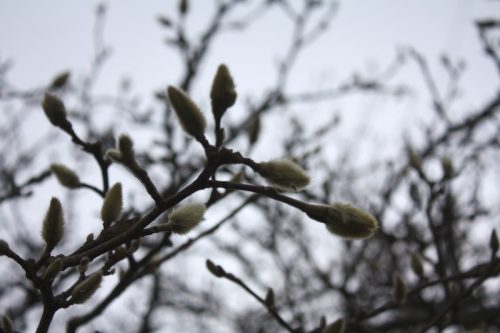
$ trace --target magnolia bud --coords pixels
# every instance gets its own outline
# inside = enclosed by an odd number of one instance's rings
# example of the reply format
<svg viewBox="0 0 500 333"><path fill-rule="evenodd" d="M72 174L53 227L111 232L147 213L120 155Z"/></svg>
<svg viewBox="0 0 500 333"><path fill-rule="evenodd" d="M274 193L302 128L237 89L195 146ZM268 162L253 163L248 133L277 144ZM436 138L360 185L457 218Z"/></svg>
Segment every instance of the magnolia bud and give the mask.
<svg viewBox="0 0 500 333"><path fill-rule="evenodd" d="M167 89L168 98L175 111L181 125L186 133L187 133L194 137L201 136L203 135L206 127L206 121L204 116L194 102L182 91L170 85Z"/></svg>
<svg viewBox="0 0 500 333"><path fill-rule="evenodd" d="M125 134L124 134L119 137L118 142L118 148L121 155L121 162L125 164L134 165L137 163L135 158L135 154L133 146L133 142L129 136Z"/></svg>
<svg viewBox="0 0 500 333"><path fill-rule="evenodd" d="M88 263L89 265L90 261L89 257L83 257L80 261L79 265L78 266L78 270L80 274L84 274L88 268Z"/></svg>
<svg viewBox="0 0 500 333"><path fill-rule="evenodd" d="M202 221L206 208L204 204L196 203L192 203L175 209L169 214L169 223L171 226L171 231L178 234L186 234L198 225Z"/></svg>
<svg viewBox="0 0 500 333"><path fill-rule="evenodd" d="M343 333L345 329L345 324L343 319L339 319L327 326L320 332L322 333Z"/></svg>
<svg viewBox="0 0 500 333"><path fill-rule="evenodd" d="M121 163L122 161L122 156L121 152L117 149L108 149L105 154L104 156L106 160L108 160Z"/></svg>
<svg viewBox="0 0 500 333"><path fill-rule="evenodd" d="M58 89L64 87L67 83L69 79L70 75L70 72L66 71L57 75L52 81L50 85L50 87L54 89Z"/></svg>
<svg viewBox="0 0 500 333"><path fill-rule="evenodd" d="M371 238L378 228L378 221L370 214L363 210L347 204L338 203L329 206L325 205L308 205L302 210L311 218L325 224L328 231L339 236L350 239L362 239Z"/></svg>
<svg viewBox="0 0 500 333"><path fill-rule="evenodd" d="M189 4L188 0L179 0L178 8L181 15L185 15L189 9Z"/></svg>
<svg viewBox="0 0 500 333"><path fill-rule="evenodd" d="M207 259L206 262L206 266L210 273L211 273L216 277L223 277L226 273L222 267L213 263L211 260Z"/></svg>
<svg viewBox="0 0 500 333"><path fill-rule="evenodd" d="M417 253L413 253L411 256L410 263L412 269L415 274L421 278L424 274L424 268L421 256Z"/></svg>
<svg viewBox="0 0 500 333"><path fill-rule="evenodd" d="M447 157L445 157L441 159L441 164L445 180L446 179L451 179L454 175L455 172L454 169L453 163L451 159Z"/></svg>
<svg viewBox="0 0 500 333"><path fill-rule="evenodd" d="M61 258L57 258L48 266L44 273L43 278L43 279L47 281L51 281L54 280L58 273L62 270L63 266L63 263Z"/></svg>
<svg viewBox="0 0 500 333"><path fill-rule="evenodd" d="M397 304L401 304L405 302L407 294L407 290L406 285L397 272L393 276L393 286L392 295L393 299Z"/></svg>
<svg viewBox="0 0 500 333"><path fill-rule="evenodd" d="M78 175L73 171L65 166L61 164L52 164L50 167L51 171L56 177L62 186L73 189L79 187L80 183L80 181Z"/></svg>
<svg viewBox="0 0 500 333"><path fill-rule="evenodd" d="M212 84L211 91L210 95L212 103L212 111L216 120L221 118L226 110L230 107L233 106L236 100L237 96L234 83L229 71L226 65L222 64L218 68L214 79Z"/></svg>
<svg viewBox="0 0 500 333"><path fill-rule="evenodd" d="M284 190L299 190L304 188L310 183L310 178L302 167L288 159L281 159L279 160L275 160L259 163L257 171L271 185Z"/></svg>
<svg viewBox="0 0 500 333"><path fill-rule="evenodd" d="M265 303L268 308L274 308L275 304L275 299L274 292L272 288L268 288L265 299Z"/></svg>
<svg viewBox="0 0 500 333"><path fill-rule="evenodd" d="M117 220L121 213L122 209L122 190L121 183L117 183L111 187L106 194L101 210L101 218L105 227L108 227L113 221Z"/></svg>
<svg viewBox="0 0 500 333"><path fill-rule="evenodd" d="M44 99L42 103L42 107L47 117L51 123L55 126L62 128L68 128L69 123L67 119L66 109L63 103L57 96L49 94L45 94Z"/></svg>
<svg viewBox="0 0 500 333"><path fill-rule="evenodd" d="M47 212L43 221L41 235L43 239L46 243L48 248L52 249L59 243L63 236L64 232L64 220L62 206L60 202L57 198L52 198L49 205Z"/></svg>
<svg viewBox="0 0 500 333"><path fill-rule="evenodd" d="M71 294L71 299L72 303L77 304L81 304L88 300L97 290L99 288L102 281L102 274L99 270L99 272L95 273L84 280L77 285L73 290Z"/></svg>
<svg viewBox="0 0 500 333"><path fill-rule="evenodd" d="M260 116L257 116L252 120L250 124L247 128L247 132L248 138L250 145L252 145L256 143L259 137L261 129L261 125Z"/></svg>

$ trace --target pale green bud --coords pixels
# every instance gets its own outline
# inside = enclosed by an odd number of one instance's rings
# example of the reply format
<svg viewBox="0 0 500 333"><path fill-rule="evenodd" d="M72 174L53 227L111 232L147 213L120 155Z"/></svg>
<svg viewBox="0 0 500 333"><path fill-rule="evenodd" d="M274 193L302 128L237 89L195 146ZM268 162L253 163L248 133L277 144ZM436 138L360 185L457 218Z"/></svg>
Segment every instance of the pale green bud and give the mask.
<svg viewBox="0 0 500 333"><path fill-rule="evenodd" d="M122 157L121 152L117 149L108 149L105 154L105 159L108 160L121 163L122 161Z"/></svg>
<svg viewBox="0 0 500 333"><path fill-rule="evenodd" d="M228 108L234 105L237 97L237 94L235 90L235 86L229 70L226 65L222 64L218 68L214 79L212 84L211 91L210 95L212 104L212 111L214 115L215 119L220 119Z"/></svg>
<svg viewBox="0 0 500 333"><path fill-rule="evenodd" d="M392 295L393 299L397 304L401 304L405 302L407 294L407 289L406 285L399 274L395 273L393 276L393 286Z"/></svg>
<svg viewBox="0 0 500 333"><path fill-rule="evenodd" d="M47 281L51 281L55 279L57 275L61 271L63 267L63 263L61 258L57 258L48 266L44 273L43 278L43 279Z"/></svg>
<svg viewBox="0 0 500 333"><path fill-rule="evenodd" d="M167 95L170 102L175 111L181 125L186 133L194 137L201 136L203 135L206 127L206 121L204 116L194 102L182 91L170 85L167 89Z"/></svg>
<svg viewBox="0 0 500 333"><path fill-rule="evenodd" d="M64 220L62 206L60 202L57 198L52 198L49 205L47 212L43 221L41 235L43 239L46 243L48 248L52 249L59 243L63 236L64 232Z"/></svg>
<svg viewBox="0 0 500 333"><path fill-rule="evenodd" d="M50 167L51 171L56 177L62 186L73 189L79 187L80 183L80 181L78 175L73 171L65 166L61 164L52 164Z"/></svg>
<svg viewBox="0 0 500 333"><path fill-rule="evenodd" d="M118 219L121 213L122 209L122 188L121 183L116 183L110 188L106 194L101 210L101 218L105 227L108 227L114 221Z"/></svg>
<svg viewBox="0 0 500 333"><path fill-rule="evenodd" d="M350 239L363 239L370 238L374 235L378 228L378 222L372 215L365 211L349 204L337 203L329 206L325 205L308 205L303 211L311 218L325 224L328 231L339 236Z"/></svg>
<svg viewBox="0 0 500 333"><path fill-rule="evenodd" d="M73 290L71 294L71 299L72 303L77 304L81 304L90 299L100 286L102 279L102 272L98 272L93 274L78 284Z"/></svg>
<svg viewBox="0 0 500 333"><path fill-rule="evenodd" d="M310 178L302 167L288 159L278 159L260 163L258 164L259 168L256 170L270 185L283 190L300 190L306 187L310 183Z"/></svg>
<svg viewBox="0 0 500 333"><path fill-rule="evenodd" d="M331 324L330 324L323 329L321 333L343 333L345 330L345 323L343 319L339 319L337 320Z"/></svg>
<svg viewBox="0 0 500 333"><path fill-rule="evenodd" d="M42 102L42 107L47 117L51 123L55 126L62 128L68 128L69 123L67 119L67 115L66 110L64 104L57 96L49 94L45 94L44 99Z"/></svg>
<svg viewBox="0 0 500 333"><path fill-rule="evenodd" d="M169 214L169 223L171 227L171 232L179 234L185 234L193 229L203 220L203 216L205 212L206 208L204 204L196 203L192 203L175 209Z"/></svg>
<svg viewBox="0 0 500 333"><path fill-rule="evenodd" d="M412 269L415 274L420 277L423 277L424 273L424 268L422 258L418 253L414 253L411 255L410 264Z"/></svg>

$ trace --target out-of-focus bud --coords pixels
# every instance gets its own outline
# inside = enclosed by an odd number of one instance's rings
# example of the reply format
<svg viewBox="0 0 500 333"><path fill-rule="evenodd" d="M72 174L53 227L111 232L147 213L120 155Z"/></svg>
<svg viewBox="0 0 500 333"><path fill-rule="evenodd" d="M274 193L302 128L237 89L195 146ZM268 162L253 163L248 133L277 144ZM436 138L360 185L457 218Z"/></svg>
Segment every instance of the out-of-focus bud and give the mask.
<svg viewBox="0 0 500 333"><path fill-rule="evenodd" d="M257 141L259 137L261 129L261 125L260 116L256 116L251 122L247 129L248 140L249 140L250 145L254 145Z"/></svg>
<svg viewBox="0 0 500 333"><path fill-rule="evenodd" d="M55 76L50 85L50 88L54 89L58 89L63 88L68 82L70 77L70 73L69 71L65 71Z"/></svg>
<svg viewBox="0 0 500 333"><path fill-rule="evenodd" d="M452 179L455 174L454 166L453 165L453 161L448 157L443 157L441 160L441 165L443 172L444 178L447 179Z"/></svg>
<svg viewBox="0 0 500 333"><path fill-rule="evenodd" d="M303 210L309 217L317 221L324 223L329 231L334 234L349 239L363 239L370 238L374 235L378 228L378 222L370 213L349 204L337 203L329 206L325 205L307 205Z"/></svg>
<svg viewBox="0 0 500 333"><path fill-rule="evenodd" d="M71 302L75 304L81 304L90 299L100 286L103 276L100 271L93 274L78 284L73 290L71 294Z"/></svg>
<svg viewBox="0 0 500 333"><path fill-rule="evenodd" d="M105 154L105 159L110 161L122 163L122 157L121 152L117 149L108 149Z"/></svg>
<svg viewBox="0 0 500 333"><path fill-rule="evenodd" d="M175 111L181 125L185 132L194 137L198 137L203 135L206 127L206 121L204 116L194 102L182 91L170 85L167 89L167 95L169 100Z"/></svg>
<svg viewBox="0 0 500 333"><path fill-rule="evenodd" d="M63 263L61 258L57 258L50 264L49 265L45 271L43 276L43 280L50 281L54 280L57 275L61 271L63 267Z"/></svg>
<svg viewBox="0 0 500 333"><path fill-rule="evenodd" d="M113 221L117 220L121 214L122 208L122 188L121 183L117 183L111 187L106 194L101 210L101 218L105 227L109 227Z"/></svg>
<svg viewBox="0 0 500 333"><path fill-rule="evenodd" d="M310 183L310 178L302 167L288 159L280 159L278 160L273 160L266 162L262 162L258 164L259 168L256 170L270 185L283 190L300 190L306 187Z"/></svg>
<svg viewBox="0 0 500 333"><path fill-rule="evenodd" d="M70 125L67 119L66 109L63 102L56 96L51 94L45 94L44 99L42 102L42 107L46 115L49 120L54 126L59 127L63 129L67 129Z"/></svg>
<svg viewBox="0 0 500 333"><path fill-rule="evenodd" d="M121 162L127 165L136 165L137 163L135 158L135 154L133 146L133 141L128 135L124 134L119 137L118 142L118 148L121 155Z"/></svg>
<svg viewBox="0 0 500 333"><path fill-rule="evenodd" d="M325 327L321 333L343 333L345 329L345 324L343 319L338 319L333 323Z"/></svg>
<svg viewBox="0 0 500 333"><path fill-rule="evenodd" d="M52 249L59 243L63 236L64 232L64 220L62 206L60 202L57 198L52 198L49 205L47 212L43 221L41 235L43 239L46 243L48 248Z"/></svg>
<svg viewBox="0 0 500 333"><path fill-rule="evenodd" d="M189 4L188 0L179 0L179 6L178 4L179 12L182 14L180 15L184 15L188 12L189 8Z"/></svg>
<svg viewBox="0 0 500 333"><path fill-rule="evenodd" d="M4 333L12 333L14 332L13 325L12 321L9 316L5 315L3 315L2 318L2 328Z"/></svg>
<svg viewBox="0 0 500 333"><path fill-rule="evenodd" d="M237 94L235 90L235 86L229 70L226 65L222 64L218 68L214 79L212 84L210 98L211 96L212 107L212 111L216 120L220 120L227 109L234 105L237 97Z"/></svg>
<svg viewBox="0 0 500 333"><path fill-rule="evenodd" d="M80 181L78 175L73 171L65 166L61 164L52 164L50 167L51 172L55 175L58 180L60 184L68 188L73 189L79 187L80 183Z"/></svg>
<svg viewBox="0 0 500 333"><path fill-rule="evenodd" d="M396 272L393 276L393 284L392 297L394 301L398 304L402 304L406 301L407 291L406 285L399 274L397 273Z"/></svg>
<svg viewBox="0 0 500 333"><path fill-rule="evenodd" d="M274 292L272 288L268 288L265 299L265 303L268 308L274 308L275 306L275 297Z"/></svg>
<svg viewBox="0 0 500 333"><path fill-rule="evenodd" d="M413 253L411 256L410 260L410 264L413 271L418 277L422 278L424 275L424 268L422 258L419 253Z"/></svg>
<svg viewBox="0 0 500 333"><path fill-rule="evenodd" d="M84 274L87 271L90 261L89 257L83 257L80 261L79 265L78 266L78 270L80 274Z"/></svg>
<svg viewBox="0 0 500 333"><path fill-rule="evenodd" d="M169 215L169 223L171 227L171 231L178 234L186 234L197 226L203 219L204 214L206 209L205 205L200 203L193 203L174 209Z"/></svg>
<svg viewBox="0 0 500 333"><path fill-rule="evenodd" d="M408 153L408 159L409 165L413 168L417 170L421 170L422 164L421 158L412 150L409 150Z"/></svg>
<svg viewBox="0 0 500 333"><path fill-rule="evenodd" d="M493 229L490 238L489 245L493 255L494 255L498 252L499 246L499 240L495 229Z"/></svg>
<svg viewBox="0 0 500 333"><path fill-rule="evenodd" d="M206 266L210 273L219 278L224 276L226 273L222 267L213 263L211 260L207 259L206 262Z"/></svg>

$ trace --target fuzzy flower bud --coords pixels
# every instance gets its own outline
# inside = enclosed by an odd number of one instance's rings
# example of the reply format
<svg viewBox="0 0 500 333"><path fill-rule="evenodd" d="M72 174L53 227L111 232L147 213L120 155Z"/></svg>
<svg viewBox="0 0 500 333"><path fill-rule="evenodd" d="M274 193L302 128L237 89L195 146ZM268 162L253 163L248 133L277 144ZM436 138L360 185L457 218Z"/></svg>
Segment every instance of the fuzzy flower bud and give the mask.
<svg viewBox="0 0 500 333"><path fill-rule="evenodd" d="M410 264L413 271L417 276L422 277L423 277L424 273L424 268L422 260L422 257L417 253L415 253L411 255Z"/></svg>
<svg viewBox="0 0 500 333"><path fill-rule="evenodd" d="M55 76L50 85L50 87L54 89L58 89L62 88L68 83L70 76L70 72L66 71L65 71Z"/></svg>
<svg viewBox="0 0 500 333"><path fill-rule="evenodd" d="M105 153L104 157L105 157L106 160L108 160L121 163L122 161L122 156L121 152L117 149L108 149Z"/></svg>
<svg viewBox="0 0 500 333"><path fill-rule="evenodd" d="M350 239L363 239L372 238L378 227L378 222L372 215L365 211L348 204L337 203L329 206L325 205L309 205L302 210L311 218L325 224L328 231L339 236Z"/></svg>
<svg viewBox="0 0 500 333"><path fill-rule="evenodd" d="M68 128L69 123L67 117L66 109L63 102L57 96L49 94L45 94L44 99L42 102L42 107L47 117L51 123L55 126L62 128Z"/></svg>
<svg viewBox="0 0 500 333"><path fill-rule="evenodd" d="M50 281L54 280L58 273L62 270L63 266L63 263L61 258L57 258L50 264L49 265L45 271L43 276L43 280Z"/></svg>
<svg viewBox="0 0 500 333"><path fill-rule="evenodd" d="M133 142L129 136L125 134L124 134L119 137L118 142L118 148L120 153L122 163L130 165L134 165L137 163L135 158L135 154L133 146Z"/></svg>
<svg viewBox="0 0 500 333"><path fill-rule="evenodd" d="M265 298L265 303L268 308L274 308L275 306L275 298L274 291L272 288L268 288Z"/></svg>
<svg viewBox="0 0 500 333"><path fill-rule="evenodd" d="M50 167L51 172L54 174L60 183L62 185L68 188L72 189L76 188L80 185L80 181L78 175L73 171L65 166L61 164L52 164Z"/></svg>
<svg viewBox="0 0 500 333"><path fill-rule="evenodd" d="M88 300L97 290L99 288L102 281L102 274L99 270L99 272L95 273L84 280L77 285L73 290L71 294L71 299L72 303L77 304L81 304Z"/></svg>
<svg viewBox="0 0 500 333"><path fill-rule="evenodd" d="M222 267L212 262L211 260L207 259L206 262L206 266L210 273L219 278L224 276L226 273Z"/></svg>
<svg viewBox="0 0 500 333"><path fill-rule="evenodd" d="M206 208L204 204L196 203L192 203L175 209L169 214L169 224L173 233L181 234L185 234L193 229L202 221Z"/></svg>
<svg viewBox="0 0 500 333"><path fill-rule="evenodd" d="M186 133L194 137L201 136L203 135L206 127L206 121L204 116L194 102L182 91L170 85L167 89L167 95L170 102L175 111L181 125Z"/></svg>
<svg viewBox="0 0 500 333"><path fill-rule="evenodd" d="M264 177L269 184L283 190L300 190L306 187L310 183L310 178L302 167L288 159L281 159L277 160L273 160L266 162L258 163L259 168L256 171L263 177Z"/></svg>
<svg viewBox="0 0 500 333"><path fill-rule="evenodd" d="M43 239L46 243L48 248L52 249L59 243L63 236L64 232L64 220L62 206L60 202L57 198L52 198L49 205L47 212L43 221L41 235Z"/></svg>
<svg viewBox="0 0 500 333"><path fill-rule="evenodd" d="M406 285L399 274L395 273L393 277L393 285L392 296L394 301L398 304L402 304L405 302L407 294L407 289Z"/></svg>
<svg viewBox="0 0 500 333"><path fill-rule="evenodd" d="M117 220L121 213L122 209L122 188L121 183L117 183L111 187L106 194L101 210L101 218L105 227L110 226L113 221Z"/></svg>
<svg viewBox="0 0 500 333"><path fill-rule="evenodd" d="M235 86L229 70L226 65L222 64L218 68L214 79L212 84L211 91L210 95L212 104L212 111L214 115L215 119L220 119L224 113L229 107L233 106L237 98L237 94L235 90Z"/></svg>

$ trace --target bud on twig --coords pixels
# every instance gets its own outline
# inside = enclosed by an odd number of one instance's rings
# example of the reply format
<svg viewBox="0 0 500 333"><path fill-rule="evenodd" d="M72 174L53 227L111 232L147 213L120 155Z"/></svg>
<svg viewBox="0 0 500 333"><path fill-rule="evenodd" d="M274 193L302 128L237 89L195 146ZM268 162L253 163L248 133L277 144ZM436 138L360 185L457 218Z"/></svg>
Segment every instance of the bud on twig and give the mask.
<svg viewBox="0 0 500 333"><path fill-rule="evenodd" d="M170 85L167 89L168 98L175 111L181 125L186 133L194 137L201 136L203 135L206 127L206 121L204 116L194 102L182 91Z"/></svg>
<svg viewBox="0 0 500 333"><path fill-rule="evenodd" d="M115 162L121 163L122 161L122 157L121 152L117 149L108 149L105 154L105 159Z"/></svg>
<svg viewBox="0 0 500 333"><path fill-rule="evenodd" d="M265 303L268 308L274 308L275 306L275 299L274 292L272 288L268 288L265 299Z"/></svg>
<svg viewBox="0 0 500 333"><path fill-rule="evenodd" d="M88 263L89 265L90 261L89 257L83 257L80 261L79 265L78 266L78 270L80 274L84 274L88 268Z"/></svg>
<svg viewBox="0 0 500 333"><path fill-rule="evenodd" d="M419 277L423 277L424 273L424 268L421 256L417 253L413 253L411 256L410 263L412 269L415 274Z"/></svg>
<svg viewBox="0 0 500 333"><path fill-rule="evenodd" d="M444 178L446 179L452 179L455 173L453 163L451 159L447 157L445 157L441 159L441 166L443 170Z"/></svg>
<svg viewBox="0 0 500 333"><path fill-rule="evenodd" d="M219 278L224 276L226 274L224 270L221 266L214 264L211 260L207 259L206 262L206 266L210 273L212 273L214 276Z"/></svg>
<svg viewBox="0 0 500 333"><path fill-rule="evenodd" d="M235 90L235 86L229 70L226 65L222 64L218 68L214 79L212 84L211 91L210 95L212 104L212 111L216 120L220 120L224 113L229 107L233 106L237 98L237 94Z"/></svg>
<svg viewBox="0 0 500 333"><path fill-rule="evenodd" d="M60 183L62 185L68 188L73 189L79 187L80 183L80 181L78 175L73 171L65 166L61 164L52 164L50 167L51 171L56 177Z"/></svg>
<svg viewBox="0 0 500 333"><path fill-rule="evenodd" d="M102 274L99 270L99 272L95 273L84 280L77 285L73 290L71 294L71 299L72 303L77 304L81 304L90 299L100 286L102 279Z"/></svg>
<svg viewBox="0 0 500 333"><path fill-rule="evenodd" d="M44 273L43 278L43 279L47 281L51 281L54 280L57 275L61 271L63 267L63 263L61 258L57 258L48 266Z"/></svg>
<svg viewBox="0 0 500 333"><path fill-rule="evenodd" d="M122 209L122 190L121 183L117 183L111 187L106 194L101 210L101 218L105 227L110 226L112 222L118 219L121 213Z"/></svg>
<svg viewBox="0 0 500 333"><path fill-rule="evenodd" d="M495 229L493 229L490 238L489 245L492 252L492 255L494 255L498 252L499 246L499 240Z"/></svg>
<svg viewBox="0 0 500 333"><path fill-rule="evenodd" d="M137 163L135 158L135 154L133 146L133 142L129 136L125 134L124 134L119 137L118 142L118 147L120 154L121 162L127 165L136 165Z"/></svg>
<svg viewBox="0 0 500 333"><path fill-rule="evenodd" d="M70 73L68 70L57 75L52 81L50 85L50 87L54 89L58 89L64 87L67 83L69 79L70 75Z"/></svg>
<svg viewBox="0 0 500 333"><path fill-rule="evenodd" d="M266 162L262 162L258 164L259 167L257 171L271 185L284 190L299 190L304 188L310 183L310 178L302 167L288 159L280 159Z"/></svg>
<svg viewBox="0 0 500 333"><path fill-rule="evenodd" d="M406 285L397 272L393 276L393 286L392 295L393 299L397 304L401 304L405 302L407 294L407 290Z"/></svg>
<svg viewBox="0 0 500 333"><path fill-rule="evenodd" d="M362 239L371 238L378 228L378 222L372 215L365 211L348 204L337 203L329 206L325 205L309 205L301 209L311 218L325 224L328 231L339 236L350 239Z"/></svg>
<svg viewBox="0 0 500 333"><path fill-rule="evenodd" d="M331 324L325 327L321 333L343 333L345 329L345 324L343 319L339 319L337 320Z"/></svg>
<svg viewBox="0 0 500 333"><path fill-rule="evenodd" d="M171 231L178 234L185 234L193 229L202 221L206 208L204 204L196 203L192 203L175 209L169 214L169 224L171 227Z"/></svg>
<svg viewBox="0 0 500 333"><path fill-rule="evenodd" d="M43 221L41 235L43 239L46 243L48 248L52 249L59 243L63 236L64 232L64 220L62 206L60 202L57 198L52 198L49 205L47 212Z"/></svg>
<svg viewBox="0 0 500 333"><path fill-rule="evenodd" d="M57 96L49 94L45 94L44 99L42 103L42 107L47 117L51 123L55 126L65 129L67 129L69 124L67 117L66 109L63 103Z"/></svg>

